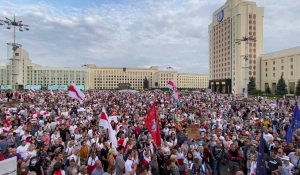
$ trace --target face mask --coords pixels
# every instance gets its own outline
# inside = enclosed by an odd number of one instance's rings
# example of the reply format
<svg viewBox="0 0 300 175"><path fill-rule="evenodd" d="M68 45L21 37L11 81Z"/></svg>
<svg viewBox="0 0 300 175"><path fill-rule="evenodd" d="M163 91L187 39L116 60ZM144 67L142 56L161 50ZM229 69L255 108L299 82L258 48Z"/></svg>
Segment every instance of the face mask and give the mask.
<svg viewBox="0 0 300 175"><path fill-rule="evenodd" d="M32 160L31 163L33 165L35 165L37 162L37 160Z"/></svg>

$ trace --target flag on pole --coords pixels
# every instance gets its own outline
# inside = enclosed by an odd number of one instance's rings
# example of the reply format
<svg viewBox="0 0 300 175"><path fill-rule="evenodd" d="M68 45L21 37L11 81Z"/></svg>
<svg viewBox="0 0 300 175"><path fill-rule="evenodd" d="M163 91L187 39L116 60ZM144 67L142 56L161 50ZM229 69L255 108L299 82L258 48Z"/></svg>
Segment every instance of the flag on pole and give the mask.
<svg viewBox="0 0 300 175"><path fill-rule="evenodd" d="M50 89L50 93L53 97L54 93L52 90L51 91Z"/></svg>
<svg viewBox="0 0 300 175"><path fill-rule="evenodd" d="M31 86L29 90L30 94L33 94L37 91L32 87Z"/></svg>
<svg viewBox="0 0 300 175"><path fill-rule="evenodd" d="M70 84L68 88L68 96L74 99L76 99L80 101L81 102L84 100L85 96L83 92L82 92L78 89L77 88L75 85L71 84Z"/></svg>
<svg viewBox="0 0 300 175"><path fill-rule="evenodd" d="M265 155L266 142L264 138L263 139L263 134L262 132L259 145L259 149L258 153L256 169L256 175L264 175L268 172L266 172L265 161L265 157L264 153Z"/></svg>
<svg viewBox="0 0 300 175"><path fill-rule="evenodd" d="M175 82L173 80L169 80L168 85L167 83L167 88L171 90L172 91L172 95L177 104L179 103L179 95Z"/></svg>
<svg viewBox="0 0 300 175"><path fill-rule="evenodd" d="M115 132L112 127L111 124L111 123L108 118L108 116L104 107L103 106L100 116L99 126L104 127L102 128L108 129L109 138L113 148L117 148L118 145L116 136Z"/></svg>
<svg viewBox="0 0 300 175"><path fill-rule="evenodd" d="M161 147L161 134L160 127L159 125L157 112L156 107L156 103L153 103L153 104L150 109L145 120L145 124L146 128L147 128L156 144L156 146Z"/></svg>
<svg viewBox="0 0 300 175"><path fill-rule="evenodd" d="M286 137L286 139L287 143L293 142L292 141L293 134L296 129L300 128L300 111L298 106L298 102L296 100L295 105L294 112L292 120L287 132Z"/></svg>

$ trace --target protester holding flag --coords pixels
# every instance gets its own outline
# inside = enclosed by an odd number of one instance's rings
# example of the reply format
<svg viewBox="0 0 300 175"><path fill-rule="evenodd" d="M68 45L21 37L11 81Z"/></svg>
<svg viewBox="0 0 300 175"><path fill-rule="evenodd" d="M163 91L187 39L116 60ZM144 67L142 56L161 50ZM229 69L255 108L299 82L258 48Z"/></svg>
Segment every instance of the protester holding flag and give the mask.
<svg viewBox="0 0 300 175"><path fill-rule="evenodd" d="M74 98L72 99L76 99L81 102L83 101L85 97L84 93L79 90L76 86L77 85L71 84L70 84L68 88L68 93L69 97Z"/></svg>
<svg viewBox="0 0 300 175"><path fill-rule="evenodd" d="M161 146L161 133L158 118L156 107L156 103L153 103L153 104L150 109L145 120L145 125L148 130L150 133L157 147L160 148Z"/></svg>

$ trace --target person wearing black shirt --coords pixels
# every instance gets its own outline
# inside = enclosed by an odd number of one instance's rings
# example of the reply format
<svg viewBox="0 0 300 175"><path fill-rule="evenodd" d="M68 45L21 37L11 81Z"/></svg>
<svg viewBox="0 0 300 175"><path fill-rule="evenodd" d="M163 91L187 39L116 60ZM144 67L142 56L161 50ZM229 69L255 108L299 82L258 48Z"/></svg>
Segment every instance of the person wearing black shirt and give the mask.
<svg viewBox="0 0 300 175"><path fill-rule="evenodd" d="M66 142L67 140L67 136L70 136L69 130L64 127L66 126L62 125L61 126L61 127L59 131L60 133L60 137L61 137L63 142Z"/></svg>
<svg viewBox="0 0 300 175"><path fill-rule="evenodd" d="M52 159L55 155L55 153L62 152L63 152L64 148L64 146L59 143L59 140L55 140L54 143L54 145L47 151L51 157Z"/></svg>
<svg viewBox="0 0 300 175"><path fill-rule="evenodd" d="M34 156L36 157L32 157L30 160L29 167L28 167L30 171L32 171L36 172L37 175L42 174L43 174L42 171L43 173L41 162L42 161L38 160L38 157Z"/></svg>
<svg viewBox="0 0 300 175"><path fill-rule="evenodd" d="M280 175L281 167L282 167L282 163L281 159L277 157L277 151L275 150L271 150L270 153L270 157L266 159L265 163L266 165L267 174L270 175Z"/></svg>
<svg viewBox="0 0 300 175"><path fill-rule="evenodd" d="M104 142L104 147L102 148L100 152L101 158L102 159L100 159L103 166L104 173L105 172L107 172L108 166L108 158L109 148L109 144L106 140L106 142Z"/></svg>

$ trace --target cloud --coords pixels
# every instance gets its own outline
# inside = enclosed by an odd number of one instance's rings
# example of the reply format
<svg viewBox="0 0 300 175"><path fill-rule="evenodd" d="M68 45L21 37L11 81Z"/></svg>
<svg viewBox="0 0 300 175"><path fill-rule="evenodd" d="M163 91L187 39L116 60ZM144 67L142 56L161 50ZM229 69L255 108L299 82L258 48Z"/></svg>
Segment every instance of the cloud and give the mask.
<svg viewBox="0 0 300 175"><path fill-rule="evenodd" d="M127 3L110 3L95 3L87 3L81 7L77 4L77 6L57 4L43 1L35 3L16 4L10 1L0 2L0 17L10 17L13 13L25 23L30 25L30 32L17 33L17 39L30 54L30 58L36 63L47 66L72 67L78 67L83 64L95 64L100 66L143 67L147 65L157 65L163 68L170 66L182 72L199 73L208 73L209 66L208 37L208 26L211 21L211 14L225 2L225 0L163 0L159 1L153 0L138 1L134 0L128 0ZM299 36L299 22L297 18L299 4L298 0L279 0L275 2L271 0L257 0L258 6L265 6L265 51L282 49L300 44L295 36ZM12 41L12 31L0 30L1 43ZM0 59L6 57L6 44L0 44ZM292 1L293 6L289 5ZM293 24L290 20L294 19Z"/></svg>

